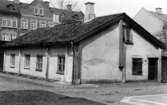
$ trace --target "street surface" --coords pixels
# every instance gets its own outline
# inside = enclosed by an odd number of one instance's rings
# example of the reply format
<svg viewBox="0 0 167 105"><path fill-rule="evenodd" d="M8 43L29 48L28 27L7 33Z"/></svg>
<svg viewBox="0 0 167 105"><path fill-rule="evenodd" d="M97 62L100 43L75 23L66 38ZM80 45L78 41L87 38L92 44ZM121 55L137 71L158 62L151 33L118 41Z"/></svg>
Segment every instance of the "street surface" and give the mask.
<svg viewBox="0 0 167 105"><path fill-rule="evenodd" d="M8 74L0 74L0 91L22 90L45 90L56 93L56 94L60 94L73 97L79 97L88 99L94 101L103 103L109 105L131 105L120 102L121 100L126 98L127 97L136 96L147 95L166 94L167 94L167 85L166 83L150 82L132 82L124 84L120 83L104 84L84 84L76 86L69 85L52 81L52 82L45 81L43 80L31 79L25 78L21 76L12 75ZM154 98L158 100L161 98Z"/></svg>

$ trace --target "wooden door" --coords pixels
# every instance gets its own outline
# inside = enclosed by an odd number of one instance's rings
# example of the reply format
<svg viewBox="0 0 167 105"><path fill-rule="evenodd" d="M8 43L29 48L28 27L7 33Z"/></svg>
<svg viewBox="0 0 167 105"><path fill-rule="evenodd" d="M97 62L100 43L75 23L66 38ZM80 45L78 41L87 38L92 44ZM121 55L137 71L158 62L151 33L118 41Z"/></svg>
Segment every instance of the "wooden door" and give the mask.
<svg viewBox="0 0 167 105"><path fill-rule="evenodd" d="M158 71L158 59L156 58L149 58L148 61L149 61L148 68L148 80L157 80L157 77L158 73L157 75Z"/></svg>
<svg viewBox="0 0 167 105"><path fill-rule="evenodd" d="M162 82L167 82L167 57L162 57L162 73L161 71L162 75L161 74L162 77Z"/></svg>

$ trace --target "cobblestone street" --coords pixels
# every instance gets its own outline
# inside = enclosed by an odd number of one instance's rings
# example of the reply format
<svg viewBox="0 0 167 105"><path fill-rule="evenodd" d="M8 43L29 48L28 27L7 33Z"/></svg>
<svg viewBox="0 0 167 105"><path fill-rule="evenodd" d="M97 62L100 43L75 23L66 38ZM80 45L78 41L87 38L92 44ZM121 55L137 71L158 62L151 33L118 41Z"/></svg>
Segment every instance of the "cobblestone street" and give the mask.
<svg viewBox="0 0 167 105"><path fill-rule="evenodd" d="M167 93L167 84L163 83L149 82L140 82L134 83L134 82L123 84L119 83L107 84L84 84L76 86L69 85L65 85L60 83L54 82L49 82L42 80L34 80L26 78L20 77L14 75L4 74L0 74L0 91L13 90L45 90L53 92L59 94L75 97L81 97L89 99L95 101L104 103L110 105L125 105L124 103L120 103L120 100L125 97L130 96L146 95L157 94L163 94Z"/></svg>

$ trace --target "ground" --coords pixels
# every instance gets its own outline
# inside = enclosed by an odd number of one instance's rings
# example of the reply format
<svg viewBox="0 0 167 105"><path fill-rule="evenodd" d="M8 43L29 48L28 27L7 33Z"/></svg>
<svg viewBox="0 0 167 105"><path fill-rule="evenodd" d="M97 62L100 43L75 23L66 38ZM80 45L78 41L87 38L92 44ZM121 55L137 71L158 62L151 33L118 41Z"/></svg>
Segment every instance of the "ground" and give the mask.
<svg viewBox="0 0 167 105"><path fill-rule="evenodd" d="M105 105L100 103L99 103L85 99L81 98L74 98L62 95L56 94L55 93L42 90L17 90L13 91L6 91L0 92L0 105Z"/></svg>
<svg viewBox="0 0 167 105"><path fill-rule="evenodd" d="M43 90L52 92L58 94L74 97L80 97L99 102L109 105L129 105L120 102L123 98L131 96L149 95L160 94L167 94L167 85L166 83L150 82L132 82L124 84L120 83L100 84L86 84L75 86L65 84L61 83L53 82L49 82L41 80L34 80L25 78L18 76L6 74L0 74L0 91L17 90Z"/></svg>

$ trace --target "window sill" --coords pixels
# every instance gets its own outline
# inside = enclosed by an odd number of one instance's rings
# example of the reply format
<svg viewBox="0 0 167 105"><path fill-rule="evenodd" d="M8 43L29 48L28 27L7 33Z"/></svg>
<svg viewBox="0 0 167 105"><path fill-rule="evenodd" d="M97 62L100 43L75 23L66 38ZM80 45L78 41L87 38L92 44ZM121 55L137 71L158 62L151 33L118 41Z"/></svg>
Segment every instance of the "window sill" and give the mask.
<svg viewBox="0 0 167 105"><path fill-rule="evenodd" d="M143 76L143 74L131 74L134 76Z"/></svg>
<svg viewBox="0 0 167 105"><path fill-rule="evenodd" d="M29 70L31 68L29 67L25 67L23 68Z"/></svg>
<svg viewBox="0 0 167 105"><path fill-rule="evenodd" d="M15 66L10 66L10 68L15 68Z"/></svg>
<svg viewBox="0 0 167 105"><path fill-rule="evenodd" d="M135 43L131 42L124 42L129 45L133 45Z"/></svg>
<svg viewBox="0 0 167 105"><path fill-rule="evenodd" d="M58 72L55 74L64 75L64 72Z"/></svg>
<svg viewBox="0 0 167 105"><path fill-rule="evenodd" d="M42 69L36 69L36 71L41 72L42 72Z"/></svg>

